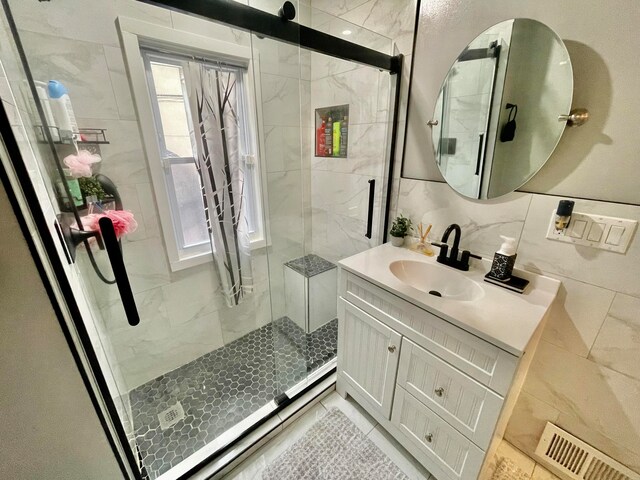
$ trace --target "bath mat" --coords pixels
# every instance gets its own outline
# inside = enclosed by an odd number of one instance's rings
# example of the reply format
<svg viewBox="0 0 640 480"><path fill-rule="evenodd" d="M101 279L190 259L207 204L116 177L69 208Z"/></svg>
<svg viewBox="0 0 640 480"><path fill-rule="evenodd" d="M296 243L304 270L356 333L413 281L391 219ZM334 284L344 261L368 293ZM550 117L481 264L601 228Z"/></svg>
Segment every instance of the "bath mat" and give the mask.
<svg viewBox="0 0 640 480"><path fill-rule="evenodd" d="M263 480L410 480L407 476L337 408L332 408L325 416L316 423L296 442L271 463L263 473Z"/></svg>
<svg viewBox="0 0 640 480"><path fill-rule="evenodd" d="M509 458L503 457L499 463L492 477L492 480L530 480L530 475L521 469Z"/></svg>

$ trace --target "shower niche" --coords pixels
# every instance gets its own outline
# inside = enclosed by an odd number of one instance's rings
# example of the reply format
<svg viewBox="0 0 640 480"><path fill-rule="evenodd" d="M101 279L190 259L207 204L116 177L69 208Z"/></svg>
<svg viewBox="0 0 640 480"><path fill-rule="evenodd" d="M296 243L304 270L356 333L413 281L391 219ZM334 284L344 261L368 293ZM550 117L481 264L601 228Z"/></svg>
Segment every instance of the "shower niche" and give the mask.
<svg viewBox="0 0 640 480"><path fill-rule="evenodd" d="M326 157L347 158L348 154L349 112L349 104L319 108L315 109L315 157Z"/></svg>

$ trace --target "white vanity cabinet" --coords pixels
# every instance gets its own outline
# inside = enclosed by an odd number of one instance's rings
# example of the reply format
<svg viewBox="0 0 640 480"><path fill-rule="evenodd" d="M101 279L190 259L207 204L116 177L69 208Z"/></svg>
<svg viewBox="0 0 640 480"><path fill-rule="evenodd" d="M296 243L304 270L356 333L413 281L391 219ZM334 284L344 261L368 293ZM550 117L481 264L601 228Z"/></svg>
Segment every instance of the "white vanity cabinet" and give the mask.
<svg viewBox="0 0 640 480"><path fill-rule="evenodd" d="M474 480L483 476L483 464L493 455L519 392L530 357L517 356L341 267L339 285L338 315L339 321L337 390L342 396L349 395L360 404L439 480ZM534 347L540 334L535 334L529 345Z"/></svg>
<svg viewBox="0 0 640 480"><path fill-rule="evenodd" d="M369 401L378 412L388 418L391 414L391 410L400 350L401 335L361 310L340 298L338 308L339 323L338 340L339 363L343 379L356 391Z"/></svg>

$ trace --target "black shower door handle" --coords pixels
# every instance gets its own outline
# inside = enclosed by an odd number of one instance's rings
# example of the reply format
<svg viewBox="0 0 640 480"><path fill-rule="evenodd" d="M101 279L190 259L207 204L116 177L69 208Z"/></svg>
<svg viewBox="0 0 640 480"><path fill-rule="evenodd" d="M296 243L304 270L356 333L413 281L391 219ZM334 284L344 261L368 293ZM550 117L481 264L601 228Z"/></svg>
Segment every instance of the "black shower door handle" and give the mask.
<svg viewBox="0 0 640 480"><path fill-rule="evenodd" d="M477 155L477 159L475 171L475 175L479 175L482 160L484 137L484 133L480 134L479 135L479 142Z"/></svg>
<svg viewBox="0 0 640 480"><path fill-rule="evenodd" d="M140 319L131 287L124 263L119 243L115 233L112 220L106 216L99 219L99 224L103 241L109 258L116 282L129 325L134 326L140 324Z"/></svg>
<svg viewBox="0 0 640 480"><path fill-rule="evenodd" d="M369 186L369 196L368 205L367 222L367 226L365 236L370 239L372 235L373 210L374 206L375 184L375 179L368 180Z"/></svg>

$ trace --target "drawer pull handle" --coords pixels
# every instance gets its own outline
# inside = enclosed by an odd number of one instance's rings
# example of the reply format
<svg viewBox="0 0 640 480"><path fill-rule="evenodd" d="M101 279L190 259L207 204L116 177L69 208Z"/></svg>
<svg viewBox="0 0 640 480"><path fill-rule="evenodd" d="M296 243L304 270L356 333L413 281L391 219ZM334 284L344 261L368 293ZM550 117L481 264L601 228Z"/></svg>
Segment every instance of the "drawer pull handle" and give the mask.
<svg viewBox="0 0 640 480"><path fill-rule="evenodd" d="M442 397L443 396L445 391L443 387L439 387L435 389L435 393L438 397Z"/></svg>
<svg viewBox="0 0 640 480"><path fill-rule="evenodd" d="M433 434L429 433L425 436L425 440L430 443L433 441Z"/></svg>
<svg viewBox="0 0 640 480"><path fill-rule="evenodd" d="M394 353L396 350L396 346L394 345L390 345L392 346L388 346L388 350L390 353Z"/></svg>

